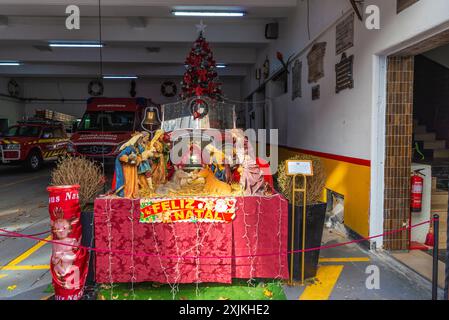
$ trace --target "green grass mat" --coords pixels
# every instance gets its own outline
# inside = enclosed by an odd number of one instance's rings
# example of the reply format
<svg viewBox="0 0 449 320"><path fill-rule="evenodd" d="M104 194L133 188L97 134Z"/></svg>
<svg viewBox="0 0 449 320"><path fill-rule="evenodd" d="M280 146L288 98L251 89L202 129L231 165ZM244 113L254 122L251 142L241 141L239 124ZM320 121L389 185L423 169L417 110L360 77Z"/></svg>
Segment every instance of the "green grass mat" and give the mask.
<svg viewBox="0 0 449 320"><path fill-rule="evenodd" d="M203 283L198 286L198 292L195 284L179 284L179 290L173 299L172 290L170 286L165 284L145 283L134 284L134 296L131 288L131 284L114 284L111 291L111 285L101 285L98 294L98 300L173 300L171 299L179 300L287 300L280 282L271 280L266 282L255 282L253 287L245 281L234 281L232 285L216 284L207 284Z"/></svg>

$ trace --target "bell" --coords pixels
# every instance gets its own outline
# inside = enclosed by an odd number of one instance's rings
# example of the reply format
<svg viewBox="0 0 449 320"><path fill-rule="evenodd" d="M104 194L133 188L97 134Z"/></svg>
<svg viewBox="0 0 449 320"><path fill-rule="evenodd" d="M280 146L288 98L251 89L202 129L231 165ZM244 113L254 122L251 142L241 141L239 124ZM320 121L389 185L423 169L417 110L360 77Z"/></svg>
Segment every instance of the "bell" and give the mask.
<svg viewBox="0 0 449 320"><path fill-rule="evenodd" d="M147 111L146 116L144 122L145 125L150 125L148 126L160 124L157 116L156 111L152 110L151 111Z"/></svg>
<svg viewBox="0 0 449 320"><path fill-rule="evenodd" d="M151 139L154 135L154 132L159 128L160 128L162 122L159 114L159 110L155 107L154 106L150 106L145 109L145 116L141 123L141 128L146 131L151 134L150 135Z"/></svg>

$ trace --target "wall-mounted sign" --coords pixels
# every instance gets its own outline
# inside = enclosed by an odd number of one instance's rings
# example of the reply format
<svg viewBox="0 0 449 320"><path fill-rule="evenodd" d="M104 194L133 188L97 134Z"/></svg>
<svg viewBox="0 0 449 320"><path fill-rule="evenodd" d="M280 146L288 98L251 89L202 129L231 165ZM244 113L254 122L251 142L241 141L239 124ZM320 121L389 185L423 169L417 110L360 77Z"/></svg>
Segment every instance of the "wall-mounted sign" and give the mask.
<svg viewBox="0 0 449 320"><path fill-rule="evenodd" d="M270 71L270 62L268 58L268 56L267 56L263 64L262 68L263 78L266 79L269 77Z"/></svg>
<svg viewBox="0 0 449 320"><path fill-rule="evenodd" d="M352 13L342 21L336 26L336 54L338 55L342 53L346 50L354 46L354 13Z"/></svg>
<svg viewBox="0 0 449 320"><path fill-rule="evenodd" d="M302 62L298 60L296 60L293 65L292 70L292 100L302 97L302 88L301 84L302 80Z"/></svg>
<svg viewBox="0 0 449 320"><path fill-rule="evenodd" d="M261 68L256 68L255 72L255 76L256 80L260 80L261 78Z"/></svg>
<svg viewBox="0 0 449 320"><path fill-rule="evenodd" d="M346 53L343 53L340 62L336 64L335 68L336 74L336 94L343 90L350 88L351 90L354 86L353 73L353 66L354 56L352 55L349 57L346 56Z"/></svg>
<svg viewBox="0 0 449 320"><path fill-rule="evenodd" d="M312 100L319 100L320 98L320 85L315 85L317 86L312 87Z"/></svg>
<svg viewBox="0 0 449 320"><path fill-rule="evenodd" d="M307 56L309 70L308 79L308 83L316 83L320 79L324 77L324 58L326 50L326 42L320 42L322 43L317 43L313 45L310 51Z"/></svg>
<svg viewBox="0 0 449 320"><path fill-rule="evenodd" d="M308 160L287 160L287 175L298 175L313 176L313 166L312 161Z"/></svg>

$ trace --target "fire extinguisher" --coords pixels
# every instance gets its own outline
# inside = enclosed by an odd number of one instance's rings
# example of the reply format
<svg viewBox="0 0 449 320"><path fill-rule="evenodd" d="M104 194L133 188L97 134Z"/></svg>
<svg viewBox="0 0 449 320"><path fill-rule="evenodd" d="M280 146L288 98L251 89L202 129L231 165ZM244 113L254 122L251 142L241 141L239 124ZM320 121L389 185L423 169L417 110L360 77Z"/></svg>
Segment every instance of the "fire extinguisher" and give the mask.
<svg viewBox="0 0 449 320"><path fill-rule="evenodd" d="M420 172L425 169L419 169L414 171L412 176L411 179L411 212L421 212L422 210L422 202L423 192L424 178L422 177L426 176Z"/></svg>

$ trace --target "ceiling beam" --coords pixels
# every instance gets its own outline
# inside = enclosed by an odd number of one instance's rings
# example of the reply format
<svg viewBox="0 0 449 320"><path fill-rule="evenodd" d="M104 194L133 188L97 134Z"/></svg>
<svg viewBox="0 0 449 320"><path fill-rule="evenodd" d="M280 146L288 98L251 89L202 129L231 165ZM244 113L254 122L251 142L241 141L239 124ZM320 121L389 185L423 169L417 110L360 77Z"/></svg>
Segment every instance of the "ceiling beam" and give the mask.
<svg viewBox="0 0 449 320"><path fill-rule="evenodd" d="M197 38L197 32L195 26L199 20L195 19L189 19L177 20L175 24L173 19L151 19L144 28L137 29L130 27L129 22L126 18L105 18L102 22L102 37L104 41L121 42L129 43L134 42L191 43ZM93 18L87 18L81 21L81 28L77 30L68 30L65 26L65 18L40 18L34 17L26 18L12 17L10 21L10 25L5 28L0 28L0 40L17 41L39 41L62 40L99 40L99 29L98 20ZM208 41L212 43L221 43L268 44L269 40L265 39L264 32L266 20L246 20L239 23L228 21L211 21L207 23L206 36Z"/></svg>
<svg viewBox="0 0 449 320"><path fill-rule="evenodd" d="M48 46L44 45L40 46L35 45L33 46L22 44L18 45L14 44L7 45L3 44L0 53L0 60L15 60L27 63L41 63L50 62L54 63L75 62L95 62L99 61L99 49L93 48L89 49L79 48L53 48L50 50L45 50ZM103 61L114 63L139 63L183 64L190 50L190 46L176 46L178 47L152 45L154 52L149 52L146 46L108 46L103 49ZM216 61L229 64L253 64L256 60L256 49L248 47L238 48L234 48L212 45L211 47ZM158 53L154 48L159 48Z"/></svg>
<svg viewBox="0 0 449 320"><path fill-rule="evenodd" d="M66 63L61 65L49 64L30 65L18 67L8 67L0 66L0 76L7 77L90 77L94 78L98 77L100 68L98 64L70 64ZM159 77L182 76L186 69L182 66L164 65L135 65L133 66L127 65L107 64L103 64L103 75L136 75L140 78L151 77ZM219 77L243 77L247 75L248 69L246 66L231 66L227 68L218 70Z"/></svg>
<svg viewBox="0 0 449 320"><path fill-rule="evenodd" d="M294 0L214 0L213 6L240 6L263 7L272 7L276 6L283 7L296 7L298 1ZM183 0L126 0L126 6L185 6L186 2ZM33 0L2 0L2 5L35 5L37 1ZM40 0L39 5L67 5L67 0ZM188 2L190 6L211 6L211 0L192 0ZM102 6L123 6L125 0L108 0L102 2ZM98 0L77 0L75 4L80 5L98 6Z"/></svg>

